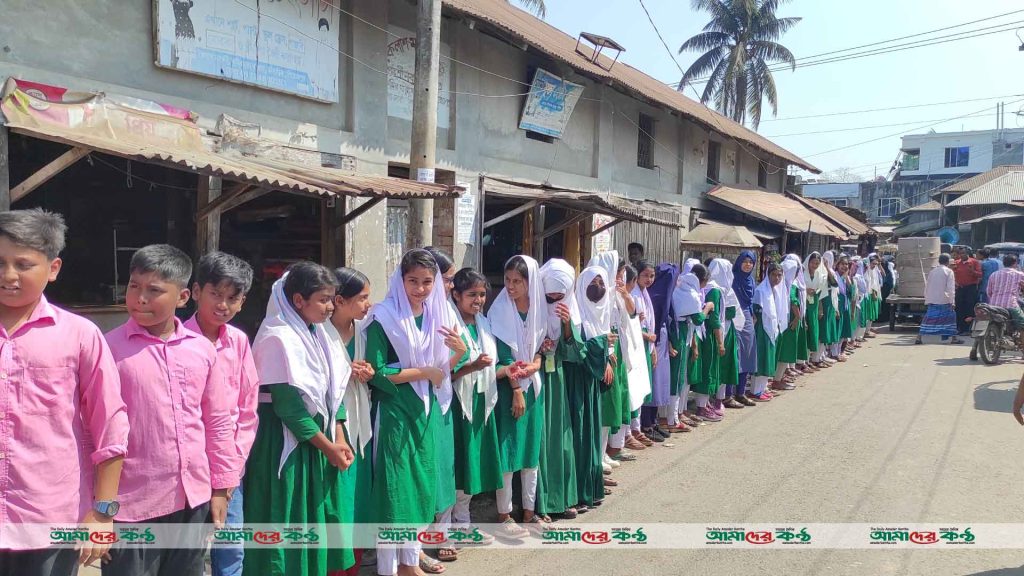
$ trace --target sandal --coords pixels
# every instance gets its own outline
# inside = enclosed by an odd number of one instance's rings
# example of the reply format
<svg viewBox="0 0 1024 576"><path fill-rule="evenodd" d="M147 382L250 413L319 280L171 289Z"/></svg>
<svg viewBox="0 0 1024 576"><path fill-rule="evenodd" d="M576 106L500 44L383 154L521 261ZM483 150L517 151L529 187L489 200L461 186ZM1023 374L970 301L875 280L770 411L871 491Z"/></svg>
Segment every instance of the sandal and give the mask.
<svg viewBox="0 0 1024 576"><path fill-rule="evenodd" d="M612 460L629 462L630 461L635 461L637 458L633 453L620 452L610 458L614 459Z"/></svg>
<svg viewBox="0 0 1024 576"><path fill-rule="evenodd" d="M578 514L582 514L588 512L590 508L587 504L580 503L575 506L575 510Z"/></svg>
<svg viewBox="0 0 1024 576"><path fill-rule="evenodd" d="M444 573L446 569L443 565L441 561L435 559L425 554L421 553L419 560L419 568L428 574L440 574Z"/></svg>
<svg viewBox="0 0 1024 576"><path fill-rule="evenodd" d="M458 550L454 548L438 548L437 559L443 562L452 562L458 560Z"/></svg>
<svg viewBox="0 0 1024 576"><path fill-rule="evenodd" d="M568 508L560 514L561 518L570 520L577 518L579 512L574 508Z"/></svg>
<svg viewBox="0 0 1024 576"><path fill-rule="evenodd" d="M614 480L607 478L603 478L604 486L610 487L614 487L618 486L618 482Z"/></svg>
<svg viewBox="0 0 1024 576"><path fill-rule="evenodd" d="M604 489L604 495L607 496L612 494L612 492L610 488L606 487ZM601 505L596 502L595 503L597 505Z"/></svg>
<svg viewBox="0 0 1024 576"><path fill-rule="evenodd" d="M510 517L498 525L495 537L502 538L509 540L520 540L529 535L529 531L517 524L514 519Z"/></svg>

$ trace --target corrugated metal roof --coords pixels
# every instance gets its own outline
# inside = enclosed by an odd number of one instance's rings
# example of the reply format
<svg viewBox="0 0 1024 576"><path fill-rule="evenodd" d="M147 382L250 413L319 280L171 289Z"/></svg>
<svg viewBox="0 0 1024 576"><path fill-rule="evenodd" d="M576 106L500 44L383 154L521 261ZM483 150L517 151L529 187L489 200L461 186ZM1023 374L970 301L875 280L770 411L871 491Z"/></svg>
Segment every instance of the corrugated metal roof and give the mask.
<svg viewBox="0 0 1024 576"><path fill-rule="evenodd" d="M772 239L779 238L781 234L773 231L767 228L758 226L752 223L747 223L742 225L755 236L760 239ZM723 226L732 226L736 224L731 224L702 215L697 218L697 224L711 224Z"/></svg>
<svg viewBox="0 0 1024 576"><path fill-rule="evenodd" d="M809 227L811 233L843 239L848 238L848 232L833 224L803 204L782 194L757 190L718 186L707 193L709 199L755 218L783 225L791 232L807 232Z"/></svg>
<svg viewBox="0 0 1024 576"><path fill-rule="evenodd" d="M941 189L934 195L938 195L944 193L964 193L972 190L1012 171L1024 171L1024 165L1006 165L996 167L991 170L964 180L953 183Z"/></svg>
<svg viewBox="0 0 1024 576"><path fill-rule="evenodd" d="M909 208L900 213L900 215L912 212L920 212L939 211L943 208L939 201L930 201L925 203L915 206Z"/></svg>
<svg viewBox="0 0 1024 576"><path fill-rule="evenodd" d="M1012 219L1013 218L1024 217L1024 209L1015 208L1015 209L1002 210L988 214L984 216L964 222L960 222L960 224L973 224L988 221Z"/></svg>
<svg viewBox="0 0 1024 576"><path fill-rule="evenodd" d="M865 223L858 220L841 209L827 202L811 198L804 198L793 194L793 198L803 203L813 210L821 214L830 220L835 224L846 229L848 233L857 236L871 232L872 228Z"/></svg>
<svg viewBox="0 0 1024 576"><path fill-rule="evenodd" d="M443 0L444 5L457 12L485 21L556 59L569 65L578 71L612 84L617 83L652 100L675 110L704 126L815 173L821 173L818 168L759 134L713 111L654 78L621 62L613 63L612 59L600 55L596 64L576 51L577 39L503 0ZM581 44L580 49L592 53Z"/></svg>
<svg viewBox="0 0 1024 576"><path fill-rule="evenodd" d="M682 247L694 250L709 247L754 248L760 248L764 245L744 226L715 224L701 224L688 232L679 242Z"/></svg>
<svg viewBox="0 0 1024 576"><path fill-rule="evenodd" d="M828 199L837 198L855 198L860 196L860 183L814 183L808 184L804 183L801 187L802 196L806 198Z"/></svg>
<svg viewBox="0 0 1024 576"><path fill-rule="evenodd" d="M1007 171L1003 174L973 188L958 198L948 203L949 207L1001 204L1007 204L1011 202L1024 200L1024 166L1017 170Z"/></svg>
<svg viewBox="0 0 1024 576"><path fill-rule="evenodd" d="M900 237L907 237L919 234L921 232L929 232L937 230L941 227L938 217L936 218L920 222L902 225L895 228L894 227L893 234Z"/></svg>

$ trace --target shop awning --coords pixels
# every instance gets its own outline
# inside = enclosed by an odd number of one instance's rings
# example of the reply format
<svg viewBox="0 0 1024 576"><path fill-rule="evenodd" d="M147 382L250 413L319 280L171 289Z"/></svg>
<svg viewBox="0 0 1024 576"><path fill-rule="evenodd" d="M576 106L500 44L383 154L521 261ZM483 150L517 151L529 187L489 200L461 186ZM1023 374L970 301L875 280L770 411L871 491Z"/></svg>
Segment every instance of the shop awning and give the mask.
<svg viewBox="0 0 1024 576"><path fill-rule="evenodd" d="M792 199L783 194L751 189L737 188L719 185L707 193L708 198L722 205L757 219L781 225L788 231L800 233L807 232L842 239L848 238L848 232L827 221L824 217L813 211L802 203Z"/></svg>
<svg viewBox="0 0 1024 576"><path fill-rule="evenodd" d="M805 198L794 194L789 194L791 198L803 204L815 212L823 216L833 224L845 229L850 235L857 236L873 232L872 228L865 223L858 220L838 207L825 201L811 198Z"/></svg>
<svg viewBox="0 0 1024 576"><path fill-rule="evenodd" d="M974 224L989 221L1004 220L1022 217L1024 217L1024 209L1008 209L994 212L968 221L962 222L959 224Z"/></svg>
<svg viewBox="0 0 1024 576"><path fill-rule="evenodd" d="M781 237L781 233L769 229L769 228L747 223L742 225L757 238L769 240ZM711 224L725 226L733 226L736 224L731 224L718 219L714 219L703 215L697 218L697 224Z"/></svg>
<svg viewBox="0 0 1024 576"><path fill-rule="evenodd" d="M15 133L70 145L73 149L39 171L25 182L30 186L15 186L12 190L12 201L16 201L40 184L90 152L100 152L128 159L226 179L261 188L316 196L397 197L455 197L459 193L454 187L323 168L313 168L285 162L218 152L209 149L198 126L189 120L133 107L96 94L75 102L45 100L19 88L12 79L5 86L0 106L7 120L6 126Z"/></svg>
<svg viewBox="0 0 1024 576"><path fill-rule="evenodd" d="M691 250L700 250L710 248L760 248L764 245L745 227L736 225L708 224L700 224L688 232L679 242L682 247Z"/></svg>
<svg viewBox="0 0 1024 576"><path fill-rule="evenodd" d="M490 196L537 202L539 204L553 205L576 212L607 215L618 220L653 224L679 229L682 225L682 208L658 202L622 198L608 193L588 192L556 187L546 184L527 183L489 176L484 178L484 191ZM679 215L674 221L645 214L642 209L646 207L655 207L659 210L675 212Z"/></svg>

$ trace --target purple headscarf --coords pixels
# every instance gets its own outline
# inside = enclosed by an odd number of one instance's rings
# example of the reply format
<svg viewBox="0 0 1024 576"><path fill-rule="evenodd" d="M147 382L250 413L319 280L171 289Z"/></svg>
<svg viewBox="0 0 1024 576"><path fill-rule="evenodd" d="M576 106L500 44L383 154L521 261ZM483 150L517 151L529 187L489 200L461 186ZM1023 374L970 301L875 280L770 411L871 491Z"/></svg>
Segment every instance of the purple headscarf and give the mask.
<svg viewBox="0 0 1024 576"><path fill-rule="evenodd" d="M655 333L660 337L662 327L672 320L671 307L671 295L674 289L679 271L676 265L669 263L662 263L657 268L654 282L647 290L653 304L655 319Z"/></svg>
<svg viewBox="0 0 1024 576"><path fill-rule="evenodd" d="M753 276L754 269L756 269L757 257L753 251L745 250L740 253L733 265L733 281L732 286L740 305L741 310L750 311L756 286L755 280ZM755 267L749 274L742 271L742 264L745 258L749 258Z"/></svg>

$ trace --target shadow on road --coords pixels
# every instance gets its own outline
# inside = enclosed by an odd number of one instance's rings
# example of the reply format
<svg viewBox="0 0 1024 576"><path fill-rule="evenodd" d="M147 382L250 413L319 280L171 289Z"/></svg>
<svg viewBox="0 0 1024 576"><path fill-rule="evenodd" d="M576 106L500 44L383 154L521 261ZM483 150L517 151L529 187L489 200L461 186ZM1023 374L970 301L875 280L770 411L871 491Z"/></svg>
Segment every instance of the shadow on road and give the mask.
<svg viewBox="0 0 1024 576"><path fill-rule="evenodd" d="M943 358L935 359L935 363L940 366L945 366L949 367L958 366L975 365L981 363L978 361L971 361L967 355L962 357L950 358Z"/></svg>
<svg viewBox="0 0 1024 576"><path fill-rule="evenodd" d="M974 573L967 574L964 576L1019 576L1024 573L1024 566L1016 568L1006 568L990 570Z"/></svg>
<svg viewBox="0 0 1024 576"><path fill-rule="evenodd" d="M975 410L996 412L1008 414L1012 412L1012 406L1014 397L1016 393L1016 387L1011 386L1019 381L1016 380L1005 380L1001 381L988 383L978 386L974 392L974 406ZM1010 389L999 387L1005 385L1011 385Z"/></svg>

